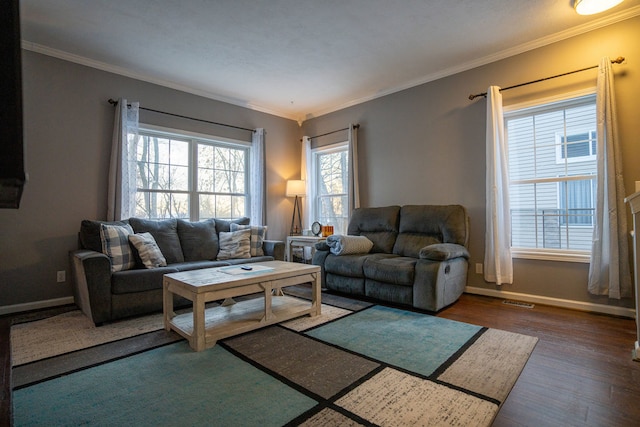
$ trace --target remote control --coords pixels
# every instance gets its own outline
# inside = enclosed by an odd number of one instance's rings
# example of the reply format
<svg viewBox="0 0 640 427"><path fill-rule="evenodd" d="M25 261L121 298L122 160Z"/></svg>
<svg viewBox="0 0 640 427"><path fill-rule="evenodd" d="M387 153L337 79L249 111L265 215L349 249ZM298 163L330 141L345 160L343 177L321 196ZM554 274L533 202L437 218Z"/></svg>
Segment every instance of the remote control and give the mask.
<svg viewBox="0 0 640 427"><path fill-rule="evenodd" d="M248 271L251 271L252 269L252 267L246 266L241 266L241 269Z"/></svg>

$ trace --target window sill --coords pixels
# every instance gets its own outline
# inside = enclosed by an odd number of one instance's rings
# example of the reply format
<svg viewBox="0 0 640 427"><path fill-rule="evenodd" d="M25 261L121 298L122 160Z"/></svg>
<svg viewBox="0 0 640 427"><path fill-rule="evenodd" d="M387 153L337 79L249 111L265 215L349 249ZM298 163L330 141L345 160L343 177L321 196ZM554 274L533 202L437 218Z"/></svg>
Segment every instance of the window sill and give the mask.
<svg viewBox="0 0 640 427"><path fill-rule="evenodd" d="M512 248L512 258L525 259L530 259L550 261L572 262L581 263L590 263L590 251L566 250L552 250L546 249L542 250L538 249L520 249Z"/></svg>

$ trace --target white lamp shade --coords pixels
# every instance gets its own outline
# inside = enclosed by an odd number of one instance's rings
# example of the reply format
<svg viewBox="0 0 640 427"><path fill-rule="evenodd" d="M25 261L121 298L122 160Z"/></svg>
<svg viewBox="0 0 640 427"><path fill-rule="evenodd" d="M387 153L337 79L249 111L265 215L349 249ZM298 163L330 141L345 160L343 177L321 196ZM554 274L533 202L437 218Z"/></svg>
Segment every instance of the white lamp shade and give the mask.
<svg viewBox="0 0 640 427"><path fill-rule="evenodd" d="M286 196L289 197L301 196L305 196L306 192L306 184L304 180L288 180L286 184Z"/></svg>
<svg viewBox="0 0 640 427"><path fill-rule="evenodd" d="M575 0L574 7L577 13L581 15L590 15L599 13L614 7L621 3L624 0Z"/></svg>

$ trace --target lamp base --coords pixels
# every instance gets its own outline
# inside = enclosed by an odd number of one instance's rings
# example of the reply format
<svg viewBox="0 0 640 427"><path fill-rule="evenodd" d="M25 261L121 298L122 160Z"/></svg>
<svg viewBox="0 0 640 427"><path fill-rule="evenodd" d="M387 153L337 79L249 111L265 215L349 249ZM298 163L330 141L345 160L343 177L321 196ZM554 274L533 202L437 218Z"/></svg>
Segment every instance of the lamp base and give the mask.
<svg viewBox="0 0 640 427"><path fill-rule="evenodd" d="M295 196L294 205L291 224L290 232L290 236L301 235L302 233L301 210L300 202L298 196ZM297 225L296 222L296 212L297 214Z"/></svg>

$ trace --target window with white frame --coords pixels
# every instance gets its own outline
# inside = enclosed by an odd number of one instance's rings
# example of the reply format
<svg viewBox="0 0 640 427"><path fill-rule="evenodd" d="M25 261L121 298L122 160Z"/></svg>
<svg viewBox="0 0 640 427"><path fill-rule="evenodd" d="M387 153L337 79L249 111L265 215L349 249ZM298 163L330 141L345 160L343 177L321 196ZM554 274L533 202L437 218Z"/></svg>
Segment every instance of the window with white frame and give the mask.
<svg viewBox="0 0 640 427"><path fill-rule="evenodd" d="M249 143L208 136L141 126L137 136L129 135L135 153L136 173L136 204L135 217L158 219L167 218L187 218L193 221L210 218L218 218L231 219L249 215Z"/></svg>
<svg viewBox="0 0 640 427"><path fill-rule="evenodd" d="M595 94L519 109L505 109L505 131L508 143L509 189L511 216L512 248L515 256L530 253L560 252L571 253L583 258L587 257L591 249L595 209L596 165L596 115Z"/></svg>
<svg viewBox="0 0 640 427"><path fill-rule="evenodd" d="M323 225L333 225L335 234L346 234L349 220L348 209L349 170L348 165L348 145L346 142L312 150L312 159L313 159L311 176L313 180L313 217Z"/></svg>

